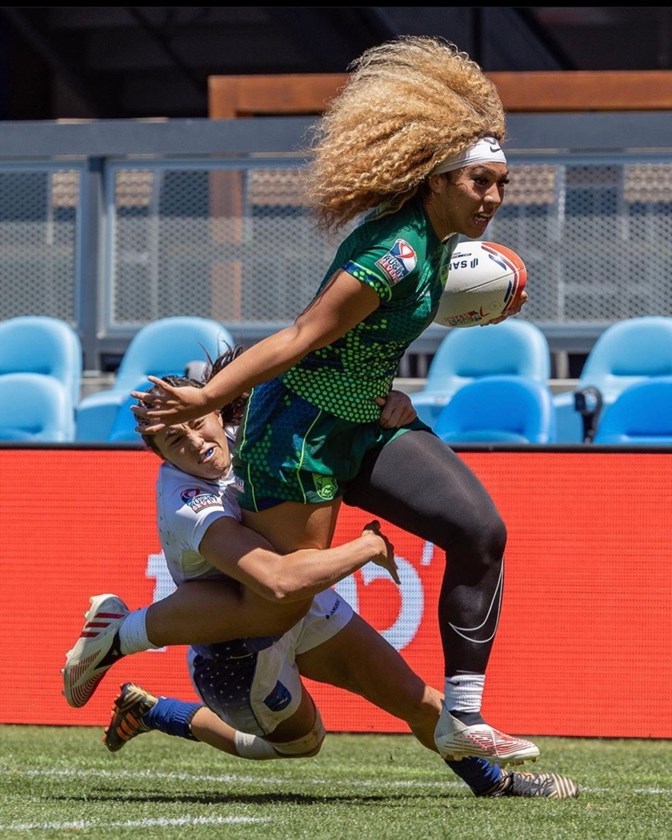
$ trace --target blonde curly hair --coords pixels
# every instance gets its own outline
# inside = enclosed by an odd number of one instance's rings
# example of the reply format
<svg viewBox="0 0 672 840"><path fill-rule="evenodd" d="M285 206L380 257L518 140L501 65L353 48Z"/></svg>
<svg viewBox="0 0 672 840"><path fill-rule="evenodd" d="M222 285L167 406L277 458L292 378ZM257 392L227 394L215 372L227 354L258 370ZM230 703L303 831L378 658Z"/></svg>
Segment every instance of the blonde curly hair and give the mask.
<svg viewBox="0 0 672 840"><path fill-rule="evenodd" d="M309 161L303 173L307 199L316 215L319 228L325 231L336 231L362 213L389 201L396 210L415 194L436 165L448 157L461 153L482 137L493 136L502 143L505 137L505 114L497 89L476 63L449 41L427 36L403 36L367 50L350 65L348 82L329 106L315 127L309 152Z"/></svg>

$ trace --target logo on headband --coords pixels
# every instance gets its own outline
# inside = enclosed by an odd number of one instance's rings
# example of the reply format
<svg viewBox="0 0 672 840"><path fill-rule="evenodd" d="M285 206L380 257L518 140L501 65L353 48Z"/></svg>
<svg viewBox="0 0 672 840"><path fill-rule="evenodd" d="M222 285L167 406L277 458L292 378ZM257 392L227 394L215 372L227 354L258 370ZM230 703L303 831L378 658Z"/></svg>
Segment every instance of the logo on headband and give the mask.
<svg viewBox="0 0 672 840"><path fill-rule="evenodd" d="M408 242L402 239L397 239L391 249L382 257L376 261L376 265L380 268L389 279L391 284L394 285L407 276L414 270L417 264L417 257L415 252Z"/></svg>
<svg viewBox="0 0 672 840"><path fill-rule="evenodd" d="M433 169L431 174L436 175L481 163L501 163L506 164L506 157L497 139L489 136L480 139L460 154L446 158Z"/></svg>

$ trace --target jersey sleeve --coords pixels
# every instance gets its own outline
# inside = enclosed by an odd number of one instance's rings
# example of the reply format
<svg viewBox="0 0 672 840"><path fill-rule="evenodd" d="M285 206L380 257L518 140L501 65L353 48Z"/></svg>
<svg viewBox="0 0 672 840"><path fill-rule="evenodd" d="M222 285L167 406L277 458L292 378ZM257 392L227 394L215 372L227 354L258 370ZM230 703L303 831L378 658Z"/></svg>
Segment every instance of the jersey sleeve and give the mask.
<svg viewBox="0 0 672 840"><path fill-rule="evenodd" d="M213 486L199 484L197 479L190 481L188 477L179 476L181 480L175 480L176 471L168 471L159 496L160 529L162 541L170 541L173 547L180 550L198 552L200 544L208 528L218 519L226 515L240 521L240 512L232 485L221 490Z"/></svg>
<svg viewBox="0 0 672 840"><path fill-rule="evenodd" d="M231 515L226 513L221 500L216 495L205 492L192 496L187 499L181 498L176 506L172 516L173 524L173 533L179 538L183 548L198 552L200 544L208 529L216 520L224 516Z"/></svg>
<svg viewBox="0 0 672 840"><path fill-rule="evenodd" d="M390 301L393 289L398 283L417 271L418 257L415 249L407 239L399 237L391 243L381 243L353 255L343 263L343 269L363 283L370 286L379 296L384 301Z"/></svg>

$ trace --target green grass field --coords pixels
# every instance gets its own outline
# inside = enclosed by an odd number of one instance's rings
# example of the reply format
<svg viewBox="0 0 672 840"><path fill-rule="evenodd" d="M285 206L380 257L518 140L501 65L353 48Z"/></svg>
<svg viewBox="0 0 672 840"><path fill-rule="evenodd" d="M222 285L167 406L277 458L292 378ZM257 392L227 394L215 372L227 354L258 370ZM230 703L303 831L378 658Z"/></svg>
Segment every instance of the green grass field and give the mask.
<svg viewBox="0 0 672 840"><path fill-rule="evenodd" d="M531 768L561 771L576 778L582 789L578 800L476 799L437 757L406 735L329 735L319 757L304 760L255 762L232 758L205 746L153 732L137 738L117 754L109 754L101 743L101 729L81 727L0 726L0 755L1 779L0 838L94 837L99 838L231 838L365 840L454 838L458 840L561 840L567 838L622 840L668 840L672 835L672 741L536 738L543 755Z"/></svg>

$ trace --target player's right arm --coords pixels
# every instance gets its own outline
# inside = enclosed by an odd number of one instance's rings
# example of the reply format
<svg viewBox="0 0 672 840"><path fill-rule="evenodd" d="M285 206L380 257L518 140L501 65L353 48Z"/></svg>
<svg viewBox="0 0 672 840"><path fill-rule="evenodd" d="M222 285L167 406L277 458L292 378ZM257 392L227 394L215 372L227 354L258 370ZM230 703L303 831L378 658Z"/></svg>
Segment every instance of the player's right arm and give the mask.
<svg viewBox="0 0 672 840"><path fill-rule="evenodd" d="M199 551L208 562L267 601L278 603L291 603L307 599L332 586L369 562L373 562L387 569L395 582L399 582L393 547L389 541L381 532L377 522L372 522L364 528L361 536L347 543L329 549L302 549L282 556L260 535L228 516L218 518L210 525L200 543Z"/></svg>

